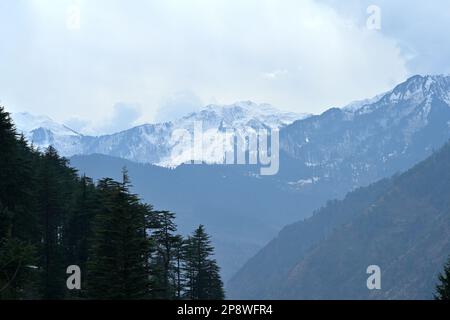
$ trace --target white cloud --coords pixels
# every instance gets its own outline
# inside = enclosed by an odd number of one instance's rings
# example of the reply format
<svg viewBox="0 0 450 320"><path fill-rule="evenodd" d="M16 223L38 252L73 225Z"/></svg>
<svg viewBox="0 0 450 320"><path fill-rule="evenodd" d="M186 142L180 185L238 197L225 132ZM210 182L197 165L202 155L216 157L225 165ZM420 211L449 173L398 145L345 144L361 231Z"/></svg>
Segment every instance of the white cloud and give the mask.
<svg viewBox="0 0 450 320"><path fill-rule="evenodd" d="M160 105L155 117L155 121L159 122L163 122L170 121L175 119L179 119L189 113L201 110L204 105L201 99L192 92L183 91L185 92L177 92L167 97L163 98L159 105Z"/></svg>
<svg viewBox="0 0 450 320"><path fill-rule="evenodd" d="M450 54L450 43L447 39L450 28L450 2L446 0L423 1L391 0L351 0L317 0L321 3L331 6L336 9L340 16L350 20L357 25L362 26L366 24L367 15L365 13L366 8L375 3L381 10L381 26L380 33L384 36L396 40L402 55L406 61L406 65L410 74L450 74L450 66L447 62Z"/></svg>
<svg viewBox="0 0 450 320"><path fill-rule="evenodd" d="M142 115L141 107L137 104L122 103L118 103L113 106L112 111L99 121L90 119L90 120L83 119L79 117L71 117L63 123L70 128L82 134L89 135L94 135L109 134L119 132L143 123L139 121Z"/></svg>
<svg viewBox="0 0 450 320"><path fill-rule="evenodd" d="M369 97L388 89L405 78L408 72L397 42L378 32L371 32L341 17L329 6L310 0L261 1L257 0L240 1L226 0L159 1L75 0L35 0L27 2L10 1L7 10L0 10L0 31L8 26L9 32L0 33L2 40L0 47L0 96L5 103L60 120L76 117L100 123L108 119L117 101L134 101L140 105L142 113L140 120L150 121L161 116L161 107L177 92L189 92L205 104L214 100L220 103L230 103L240 100L251 100L270 103L296 112L319 112L333 105L340 105L352 100ZM67 9L74 4L79 5L80 11L79 29L67 29ZM193 108L192 101L177 106L186 106L186 112ZM177 116L184 110L176 108Z"/></svg>

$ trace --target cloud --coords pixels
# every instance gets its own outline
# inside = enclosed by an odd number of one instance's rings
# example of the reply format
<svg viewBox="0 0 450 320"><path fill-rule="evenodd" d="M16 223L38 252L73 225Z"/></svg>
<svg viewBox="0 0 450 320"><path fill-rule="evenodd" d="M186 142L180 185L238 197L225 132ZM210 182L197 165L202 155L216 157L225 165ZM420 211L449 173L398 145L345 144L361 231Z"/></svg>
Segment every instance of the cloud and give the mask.
<svg viewBox="0 0 450 320"><path fill-rule="evenodd" d="M405 59L409 74L450 74L450 66L447 62L450 55L450 42L446 41L448 30L450 30L450 4L447 0L423 1L401 1L379 0L375 4L381 9L381 28L379 32L387 38L395 39L402 55ZM335 0L318 0L324 4L333 7L341 17L348 19L360 26L365 25L367 17L364 10L375 2L371 0L349 0L345 1Z"/></svg>
<svg viewBox="0 0 450 320"><path fill-rule="evenodd" d="M137 104L124 103L122 102L114 105L111 113L99 121L93 120L87 120L77 117L71 117L63 123L70 128L80 133L87 135L99 135L110 134L126 130L136 125L143 124L139 120L142 115L141 107Z"/></svg>
<svg viewBox="0 0 450 320"><path fill-rule="evenodd" d="M125 130L137 124L138 119L140 118L142 114L140 106L138 104L116 103L113 108L113 112L107 124L103 126L103 131L108 132L115 132Z"/></svg>
<svg viewBox="0 0 450 320"><path fill-rule="evenodd" d="M155 121L160 122L165 122L175 120L180 118L192 112L199 111L204 105L200 98L193 93L185 91L186 92L178 92L164 98L163 99L157 112L155 117Z"/></svg>
<svg viewBox="0 0 450 320"><path fill-rule="evenodd" d="M90 130L89 128L91 124L90 122L84 119L82 119L78 117L70 117L70 118L65 121L64 120L64 125L75 131L79 133L86 134L86 132Z"/></svg>
<svg viewBox="0 0 450 320"><path fill-rule="evenodd" d="M425 22L435 22L431 3L399 1L395 6L381 0L383 20L381 32L368 30L365 26L367 15L365 5L340 5L341 1L253 0L242 1L232 0L151 1L89 0L31 0L26 2L14 1L0 3L0 73L0 96L5 103L27 111L46 114L60 121L73 117L92 119L96 123L103 123L113 111L112 106L118 101L134 101L141 106L140 121L153 121L180 115L182 110L196 108L198 100L207 103L214 100L220 103L230 103L240 100L251 100L270 103L285 109L300 112L320 112L333 105L341 105L356 99L366 98L387 90L414 72L434 72L447 68L448 46L445 41L450 19L443 20L444 13L438 15L439 27L430 27ZM79 28L67 28L68 8L74 4L80 6ZM412 19L407 26L401 24L404 10L418 12L423 8L425 12L417 26ZM171 100L175 92L188 92L199 99L193 103L189 95ZM430 48L417 44L421 42L428 43ZM442 44L444 48L442 52L436 47ZM400 22L395 22L393 17L400 17ZM434 34L426 36L430 29Z"/></svg>

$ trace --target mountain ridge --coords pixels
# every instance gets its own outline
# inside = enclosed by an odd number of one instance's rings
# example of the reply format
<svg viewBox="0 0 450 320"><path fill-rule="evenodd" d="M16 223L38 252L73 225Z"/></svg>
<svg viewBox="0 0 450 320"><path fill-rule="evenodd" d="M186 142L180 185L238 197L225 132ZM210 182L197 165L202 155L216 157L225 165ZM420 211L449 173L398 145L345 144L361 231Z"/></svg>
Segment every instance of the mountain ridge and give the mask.
<svg viewBox="0 0 450 320"><path fill-rule="evenodd" d="M208 105L202 110L168 122L140 125L115 133L97 136L83 135L44 116L35 116L25 113L12 114L13 118L17 118L17 129L24 134L34 146L43 149L53 145L63 156L70 157L75 155L102 154L115 156L141 163L149 163L167 167L175 167L187 161L196 160L191 158L191 144L179 139L173 134L177 130L186 130L192 134L195 122L202 122L205 137L204 142L204 161L210 163L218 163L223 162L223 155L219 154L220 148L216 143L210 141L214 138L218 140L223 139L225 134L223 130L227 128L234 130L244 135L252 130L265 129L277 129L309 115L281 111L267 104L259 104L249 101L243 101L228 105ZM175 147L181 150L181 155L175 154Z"/></svg>
<svg viewBox="0 0 450 320"><path fill-rule="evenodd" d="M450 142L443 148L404 173L349 193L343 201L329 201L327 205L316 211L312 217L285 227L279 235L247 262L229 283L227 289L232 299L431 299L438 274L450 251L450 167ZM382 272L382 290L369 291L366 287L366 268L373 264L380 265Z"/></svg>

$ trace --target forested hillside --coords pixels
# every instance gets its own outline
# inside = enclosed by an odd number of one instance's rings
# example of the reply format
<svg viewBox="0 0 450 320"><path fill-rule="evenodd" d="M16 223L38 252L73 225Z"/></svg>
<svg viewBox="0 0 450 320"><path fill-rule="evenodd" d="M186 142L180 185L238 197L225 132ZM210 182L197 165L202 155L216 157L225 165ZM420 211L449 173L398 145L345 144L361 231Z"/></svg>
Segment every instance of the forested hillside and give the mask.
<svg viewBox="0 0 450 320"><path fill-rule="evenodd" d="M331 201L310 218L285 228L276 238L247 263L229 283L228 290L231 298L264 299L432 299L440 271L450 253L450 143L405 173L352 192L342 201ZM368 290L366 268L371 265L378 265L381 269L381 290Z"/></svg>
<svg viewBox="0 0 450 320"><path fill-rule="evenodd" d="M130 192L131 184L124 168L121 181L105 178L96 183L86 176L79 176L51 146L43 153L38 152L28 145L24 138L18 137L8 113L0 106L0 299L224 299L224 292L210 238L201 224L189 237L184 238L177 233L174 213L156 210L150 205L141 202L138 196ZM70 290L65 282L71 274L67 274L68 266L78 266L81 271L81 288Z"/></svg>

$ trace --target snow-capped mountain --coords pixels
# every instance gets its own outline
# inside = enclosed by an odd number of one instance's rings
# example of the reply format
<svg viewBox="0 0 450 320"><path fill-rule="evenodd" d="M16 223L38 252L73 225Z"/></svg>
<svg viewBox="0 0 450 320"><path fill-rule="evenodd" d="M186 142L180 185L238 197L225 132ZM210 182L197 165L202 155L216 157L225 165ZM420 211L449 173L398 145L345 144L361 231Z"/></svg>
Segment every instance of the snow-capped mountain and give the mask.
<svg viewBox="0 0 450 320"><path fill-rule="evenodd" d="M146 124L113 134L95 137L83 135L44 116L36 116L26 113L17 113L12 115L19 132L23 133L34 146L42 149L52 145L65 157L70 157L74 155L102 154L114 156L141 163L149 163L169 167L174 167L191 160L199 160L208 163L223 163L224 151L231 147L231 143L225 139L226 130L232 130L239 134L247 135L249 131L261 129L278 129L308 115L289 112L282 112L267 104L257 104L250 101L245 101L229 105L209 105L203 110L170 122L155 124ZM188 133L193 137L194 125L200 123L203 135L203 153L201 157L192 153L192 140L182 137L178 133Z"/></svg>
<svg viewBox="0 0 450 320"><path fill-rule="evenodd" d="M227 135L227 131L232 131L235 135L248 136L250 132L255 132L262 129L268 132L273 129L279 129L297 120L303 119L309 115L305 114L298 114L290 112L282 112L267 104L256 104L250 101L236 103L231 105L210 105L200 112L190 114L174 122L172 133L182 130L189 133L186 139L180 139L180 137L172 134L167 142L170 152L157 163L162 166L175 166L186 162L192 160L202 161L208 163L223 163L225 152L233 148L234 144L233 140ZM194 138L194 124L201 124L202 140L202 155L193 153L191 148L192 142L188 137Z"/></svg>
<svg viewBox="0 0 450 320"><path fill-rule="evenodd" d="M276 235L282 226L308 216L331 199L341 198L348 192L354 189L407 170L439 148L450 138L450 107L448 103L449 78L440 76L426 77L415 76L380 97L349 108L333 108L320 115L306 117L280 129L280 165L278 174L273 176L258 176L259 170L248 166L181 166L174 170L149 166L136 165L125 160L100 155L73 157L71 163L82 172L96 178L107 176L119 178L121 167L128 166L136 193L143 195L146 201L160 208L168 208L180 217L180 227L189 230L200 222L206 224L217 242L217 255L226 279L258 249ZM248 115L251 111L245 111L248 103L241 103L231 107L214 106L166 124L141 126L113 135L96 138L86 144L91 150L123 157L135 158L140 154L144 161L155 155L152 163L160 163L165 155L170 155L170 144L167 139L176 128L192 128L192 119L201 119L205 128L210 128L214 131L232 124L236 128L256 118L253 112L251 117L236 116L242 113ZM261 123L268 123L267 117ZM290 122L292 117L283 121Z"/></svg>
<svg viewBox="0 0 450 320"><path fill-rule="evenodd" d="M320 115L296 122L282 130L280 136L280 149L305 167L297 171L300 175L290 182L292 186L296 185L300 188L304 187L304 181L313 181L334 180L342 186L336 189L348 190L358 186L364 185L403 170L422 160L445 143L450 137L450 76L414 76L385 94L368 102L342 108L332 108Z"/></svg>
<svg viewBox="0 0 450 320"><path fill-rule="evenodd" d="M306 117L308 114L301 114L290 112L283 112L268 104L259 104L249 101L244 101L229 105L209 105L203 110L197 113L193 113L181 119L181 122L190 121L201 121L206 122L208 127L226 126L232 128L236 128L251 127L255 128L262 127L279 128L298 120Z"/></svg>
<svg viewBox="0 0 450 320"><path fill-rule="evenodd" d="M60 124L45 116L38 116L23 112L24 113L13 113L12 116L16 127L19 132L24 135L26 139L36 147L40 149L44 149L52 145L58 150L62 150L65 155L76 154L80 153L82 150L81 142L84 136L64 125Z"/></svg>

